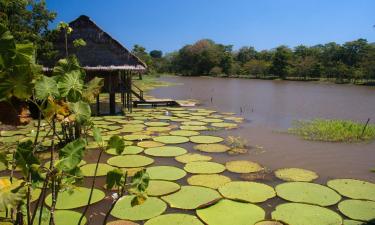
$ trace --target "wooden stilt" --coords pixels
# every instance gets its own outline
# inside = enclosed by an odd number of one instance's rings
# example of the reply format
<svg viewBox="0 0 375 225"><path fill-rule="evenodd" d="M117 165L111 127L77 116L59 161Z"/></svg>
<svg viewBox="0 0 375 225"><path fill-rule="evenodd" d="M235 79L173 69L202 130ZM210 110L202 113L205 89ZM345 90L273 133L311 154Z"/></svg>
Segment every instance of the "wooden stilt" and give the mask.
<svg viewBox="0 0 375 225"><path fill-rule="evenodd" d="M100 101L99 94L96 98L96 115L99 116L100 116Z"/></svg>

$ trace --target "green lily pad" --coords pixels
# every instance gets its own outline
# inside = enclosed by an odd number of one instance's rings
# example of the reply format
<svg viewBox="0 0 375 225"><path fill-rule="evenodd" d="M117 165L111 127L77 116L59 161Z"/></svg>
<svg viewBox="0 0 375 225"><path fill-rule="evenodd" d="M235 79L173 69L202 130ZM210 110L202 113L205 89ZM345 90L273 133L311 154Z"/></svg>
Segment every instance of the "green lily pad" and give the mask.
<svg viewBox="0 0 375 225"><path fill-rule="evenodd" d="M169 181L178 180L186 176L186 172L183 170L179 168L171 166L153 166L155 167L150 167L146 170L150 178L150 179L159 180L167 180Z"/></svg>
<svg viewBox="0 0 375 225"><path fill-rule="evenodd" d="M223 172L225 170L225 166L224 166L221 164L215 162L203 161L197 161L195 162L190 162L186 164L185 164L184 168L187 172L195 174L214 174Z"/></svg>
<svg viewBox="0 0 375 225"><path fill-rule="evenodd" d="M133 155L141 153L144 149L142 147L136 146L126 146L123 151L121 155ZM112 155L117 155L116 150L117 149L111 148L113 149L109 149L105 152Z"/></svg>
<svg viewBox="0 0 375 225"><path fill-rule="evenodd" d="M224 121L222 119L214 118L204 118L206 119L201 119L202 122L211 123L220 123Z"/></svg>
<svg viewBox="0 0 375 225"><path fill-rule="evenodd" d="M204 126L180 126L180 129L185 130L197 131L201 131L208 130L208 127Z"/></svg>
<svg viewBox="0 0 375 225"><path fill-rule="evenodd" d="M370 200L375 201L375 184L373 183L368 182L359 180L351 179L335 179L327 182L327 185L342 195L349 198L357 199Z"/></svg>
<svg viewBox="0 0 375 225"><path fill-rule="evenodd" d="M177 191L180 189L180 185L176 183L170 181L156 180L150 180L149 183L149 187L148 185L147 192L148 196L161 196L176 192Z"/></svg>
<svg viewBox="0 0 375 225"><path fill-rule="evenodd" d="M227 146L222 144L199 144L195 146L194 145L194 149L200 151L211 153L218 153L225 152L230 150L230 147Z"/></svg>
<svg viewBox="0 0 375 225"><path fill-rule="evenodd" d="M304 203L313 204L323 206L329 206L335 204L341 200L341 196L331 189L325 186L318 184L303 182L287 182L289 183L284 183L276 186L275 190L276 190L278 196L288 201Z"/></svg>
<svg viewBox="0 0 375 225"><path fill-rule="evenodd" d="M351 220L345 219L343 221L343 225L364 225L362 221Z"/></svg>
<svg viewBox="0 0 375 225"><path fill-rule="evenodd" d="M257 163L249 161L243 160L239 160L237 161L231 161L227 162L225 166L226 166L227 170L236 173L250 173L262 171L264 168Z"/></svg>
<svg viewBox="0 0 375 225"><path fill-rule="evenodd" d="M222 142L224 139L220 137L212 136L208 136L203 135L199 136L194 136L190 137L190 141L194 143L201 144L212 144Z"/></svg>
<svg viewBox="0 0 375 225"><path fill-rule="evenodd" d="M187 153L187 150L181 147L173 146L160 146L162 147L149 148L145 150L145 154L153 156L166 157L173 157L185 154Z"/></svg>
<svg viewBox="0 0 375 225"><path fill-rule="evenodd" d="M282 223L277 221L271 220L264 220L266 221L261 221L255 224L256 225L285 225Z"/></svg>
<svg viewBox="0 0 375 225"><path fill-rule="evenodd" d="M256 203L263 202L267 200L276 196L275 190L272 187L265 184L253 182L239 181L233 181L224 185L219 188L219 192L225 197L229 199L236 200L244 201L252 203Z"/></svg>
<svg viewBox="0 0 375 225"><path fill-rule="evenodd" d="M228 177L223 175L215 174L200 174L198 175L194 175L188 178L187 180L188 184L198 186L209 187L207 188L217 189L227 183L231 182L231 179Z"/></svg>
<svg viewBox="0 0 375 225"><path fill-rule="evenodd" d="M187 137L199 135L200 133L196 131L186 130L174 130L176 131L172 131L168 134L176 136L182 136Z"/></svg>
<svg viewBox="0 0 375 225"><path fill-rule="evenodd" d="M351 200L345 200L339 203L338 207L341 213L352 219L365 221L369 221L373 219L375 219L375 203L374 201L360 200L353 200L349 199Z"/></svg>
<svg viewBox="0 0 375 225"><path fill-rule="evenodd" d="M166 144L176 144L185 143L189 141L189 139L185 137L179 136L166 135L164 136L159 136L152 139L155 141L160 142Z"/></svg>
<svg viewBox="0 0 375 225"><path fill-rule="evenodd" d="M300 203L286 203L277 206L275 210L272 213L272 219L282 221L288 224L299 225L342 225L342 218L335 212L329 209L318 206Z"/></svg>
<svg viewBox="0 0 375 225"><path fill-rule="evenodd" d="M284 169L279 169L274 172L276 177L277 177L282 180L287 181L293 181L310 182L318 178L318 175L314 172L309 170L297 168L282 168Z"/></svg>
<svg viewBox="0 0 375 225"><path fill-rule="evenodd" d="M78 222L81 216L81 214L77 212L69 210L56 210L54 213L54 217L55 225L57 225L78 224ZM50 217L50 213L48 209L44 208L43 212L45 216L44 218L42 215L41 225L49 225ZM34 224L38 224L39 218L39 214L40 210L38 210L35 217ZM80 224L86 224L87 220L85 216Z"/></svg>
<svg viewBox="0 0 375 225"><path fill-rule="evenodd" d="M139 134L129 134L131 135L127 135L123 136L123 139L129 141L140 141L144 140L151 139L151 136L147 135Z"/></svg>
<svg viewBox="0 0 375 225"><path fill-rule="evenodd" d="M197 161L209 161L213 158L210 156L208 156L195 153L189 153L182 155L175 157L175 159L179 162L183 163L187 163Z"/></svg>
<svg viewBox="0 0 375 225"><path fill-rule="evenodd" d="M71 190L66 190L58 194L58 197L56 205L56 209L72 209L81 207L86 205L87 204L90 193L90 189L88 188L82 187L78 187ZM91 201L91 205L102 200L105 196L104 192L100 190L96 189L94 189ZM52 195L50 194L45 198L45 203L50 207L51 207L52 201Z"/></svg>
<svg viewBox="0 0 375 225"><path fill-rule="evenodd" d="M216 191L212 189L204 187L194 186L182 186L179 191L170 195L164 196L161 198L165 201L173 208L186 209L194 209L202 207L207 206L221 199L220 194Z"/></svg>
<svg viewBox="0 0 375 225"><path fill-rule="evenodd" d="M0 132L0 136L4 137L8 137L16 135L24 135L29 133L30 131L14 130L1 130Z"/></svg>
<svg viewBox="0 0 375 225"><path fill-rule="evenodd" d="M221 128L233 128L237 127L237 124L236 123L232 123L222 122L220 123L211 123L211 126Z"/></svg>
<svg viewBox="0 0 375 225"><path fill-rule="evenodd" d="M0 172L6 170L7 168L7 167L4 163L0 162Z"/></svg>
<svg viewBox="0 0 375 225"><path fill-rule="evenodd" d="M203 209L196 210L198 217L202 220L207 224L214 225L230 225L237 224L250 225L254 224L259 221L264 220L265 216L265 211L258 206L250 203L243 203L225 199L224 199L213 205Z"/></svg>
<svg viewBox="0 0 375 225"><path fill-rule="evenodd" d="M112 211L111 215L117 218L122 219L136 221L141 220L145 220L161 215L165 211L167 207L166 203L159 199L155 197L148 197L142 204L132 207L131 202L134 196L124 196L117 202Z"/></svg>
<svg viewBox="0 0 375 225"><path fill-rule="evenodd" d="M199 121L188 121L180 123L185 126L203 126L207 124L207 123Z"/></svg>
<svg viewBox="0 0 375 225"><path fill-rule="evenodd" d="M138 142L137 144L139 147L146 148L160 147L166 145L164 144L159 142L151 141L141 141L143 142Z"/></svg>
<svg viewBox="0 0 375 225"><path fill-rule="evenodd" d="M153 159L145 156L139 155L123 155L119 156L116 156L108 159L107 163L110 165L117 167L129 167L127 168L136 167L140 167L149 165L153 163L154 161Z"/></svg>
<svg viewBox="0 0 375 225"><path fill-rule="evenodd" d="M157 127L169 126L170 124L166 122L146 122L145 124L146 126Z"/></svg>
<svg viewBox="0 0 375 225"><path fill-rule="evenodd" d="M107 225L138 225L140 224L127 220L115 220L117 221L112 221L106 224Z"/></svg>
<svg viewBox="0 0 375 225"><path fill-rule="evenodd" d="M123 132L131 133L134 132L139 132L143 130L145 126L142 124L137 124L131 125L127 124L129 125L124 125L121 130Z"/></svg>
<svg viewBox="0 0 375 225"><path fill-rule="evenodd" d="M146 130L150 132L167 132L171 130L173 128L167 127L148 127Z"/></svg>
<svg viewBox="0 0 375 225"><path fill-rule="evenodd" d="M82 165L81 170L83 175L87 177L93 177L95 172L96 164L87 164L83 166ZM114 169L112 166L103 163L99 163L97 172L97 176L103 176L107 175L108 172Z"/></svg>
<svg viewBox="0 0 375 225"><path fill-rule="evenodd" d="M203 225L203 223L196 217L192 215L175 213L176 214L167 214L161 215L157 217L151 219L146 222L145 225Z"/></svg>
<svg viewBox="0 0 375 225"><path fill-rule="evenodd" d="M172 117L171 116L170 121L177 122L183 122L190 121L190 120L186 118Z"/></svg>

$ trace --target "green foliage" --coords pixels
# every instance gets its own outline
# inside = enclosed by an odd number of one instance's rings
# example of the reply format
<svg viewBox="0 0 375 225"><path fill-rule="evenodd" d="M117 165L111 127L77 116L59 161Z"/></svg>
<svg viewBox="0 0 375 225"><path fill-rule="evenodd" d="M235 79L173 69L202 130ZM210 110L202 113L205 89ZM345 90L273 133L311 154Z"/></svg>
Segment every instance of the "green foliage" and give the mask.
<svg viewBox="0 0 375 225"><path fill-rule="evenodd" d="M333 120L315 119L310 121L295 121L293 127L288 130L290 134L291 133L302 137L307 140L323 141L342 142L357 142L371 140L375 138L375 126L370 124L365 128L365 124L355 122L351 121L341 120Z"/></svg>
<svg viewBox="0 0 375 225"><path fill-rule="evenodd" d="M81 161L83 157L84 150L86 145L86 141L82 139L78 139L64 146L59 152L59 160L56 165L57 168L63 171L68 172L69 172L75 169Z"/></svg>
<svg viewBox="0 0 375 225"><path fill-rule="evenodd" d="M59 84L58 82L58 88L60 92L62 97L66 97L68 101L75 102L77 102L81 97L83 89L83 85L82 74L77 70L75 70L65 74L61 77Z"/></svg>
<svg viewBox="0 0 375 225"><path fill-rule="evenodd" d="M82 39L77 39L73 41L73 46L76 48L82 47L86 46L86 42Z"/></svg>
<svg viewBox="0 0 375 225"><path fill-rule="evenodd" d="M21 203L24 199L26 194L25 189L23 185L21 180L15 181L12 184L8 178L0 178L0 210L3 211L4 209L8 209L12 208L17 207L19 203Z"/></svg>
<svg viewBox="0 0 375 225"><path fill-rule="evenodd" d="M6 29L5 25L0 24L0 44L1 42L0 49L0 70L2 70L8 66L10 65L11 60L15 57L16 53L16 47L14 39L10 31Z"/></svg>
<svg viewBox="0 0 375 225"><path fill-rule="evenodd" d="M113 170L108 172L106 177L106 181L107 189L111 190L112 188L116 187L120 187L124 186L124 176L126 176L123 172L123 171L119 169L115 169Z"/></svg>
<svg viewBox="0 0 375 225"><path fill-rule="evenodd" d="M40 100L42 100L46 99L50 96L55 97L59 96L59 93L57 87L57 83L53 78L45 76L42 76L35 84L35 97Z"/></svg>
<svg viewBox="0 0 375 225"><path fill-rule="evenodd" d="M115 149L117 154L120 155L121 155L124 150L125 146L125 143L123 139L118 136L112 136L109 140L108 142L107 149L111 149L111 148Z"/></svg>
<svg viewBox="0 0 375 225"><path fill-rule="evenodd" d="M73 113L74 113L75 119L78 123L82 124L87 121L88 121L91 116L91 109L89 103L81 101L77 101L79 102L71 103L70 102L70 107Z"/></svg>
<svg viewBox="0 0 375 225"><path fill-rule="evenodd" d="M27 177L30 171L33 164L37 164L36 165L40 164L39 160L38 159L34 153L34 149L32 141L28 141L19 143L15 154L15 162L17 166L21 168L23 173L25 177Z"/></svg>
<svg viewBox="0 0 375 225"><path fill-rule="evenodd" d="M102 78L95 77L87 83L85 85L85 89L82 94L82 99L87 102L93 102L95 99L100 93L101 89L104 85L104 79Z"/></svg>

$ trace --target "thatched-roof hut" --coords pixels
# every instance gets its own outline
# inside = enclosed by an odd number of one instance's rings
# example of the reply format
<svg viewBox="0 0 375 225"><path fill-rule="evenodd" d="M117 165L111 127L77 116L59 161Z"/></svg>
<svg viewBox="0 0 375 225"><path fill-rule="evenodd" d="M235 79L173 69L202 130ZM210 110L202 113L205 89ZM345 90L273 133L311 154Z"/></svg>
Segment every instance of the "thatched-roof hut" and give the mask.
<svg viewBox="0 0 375 225"><path fill-rule="evenodd" d="M75 20L69 23L69 27L73 28L73 32L68 37L68 50L69 54L75 54L78 58L82 66L86 71L88 81L95 76L101 77L105 79L103 91L110 94L110 113L115 114L115 93L121 93L122 100L122 104L130 110L132 106L132 75L138 75L147 71L147 65L97 25L87 16L82 15ZM58 58L65 58L65 40L62 33L54 42L55 49L58 50ZM73 47L73 40L82 39L86 42L86 46L82 47L78 49ZM47 72L51 69L57 61L51 61L47 62L42 62ZM99 114L99 97L97 100L97 110Z"/></svg>

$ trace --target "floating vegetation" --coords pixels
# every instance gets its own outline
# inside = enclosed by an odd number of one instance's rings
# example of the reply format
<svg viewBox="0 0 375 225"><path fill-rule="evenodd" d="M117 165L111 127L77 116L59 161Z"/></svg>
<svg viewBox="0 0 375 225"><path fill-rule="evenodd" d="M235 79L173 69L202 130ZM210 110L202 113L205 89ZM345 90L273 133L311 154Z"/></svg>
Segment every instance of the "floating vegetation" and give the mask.
<svg viewBox="0 0 375 225"><path fill-rule="evenodd" d="M147 148L160 147L166 145L164 144L159 142L153 141L140 141L142 142L138 142L137 145L138 146L143 148Z"/></svg>
<svg viewBox="0 0 375 225"><path fill-rule="evenodd" d="M274 180L274 177L272 173L266 169L258 172L249 173L245 173L240 175L241 179L245 180L246 181L270 181Z"/></svg>
<svg viewBox="0 0 375 225"><path fill-rule="evenodd" d="M345 200L341 202L340 202L338 206L339 209L341 213L352 219L365 221L369 221L373 219L375 219L375 202L371 201L361 200Z"/></svg>
<svg viewBox="0 0 375 225"><path fill-rule="evenodd" d="M146 220L160 215L165 211L167 207L166 203L159 199L155 197L149 197L141 204L134 207L132 206L131 202L134 196L130 195L129 196L125 196L118 201L112 210L111 215L117 218L122 219L136 221L142 220Z"/></svg>
<svg viewBox="0 0 375 225"><path fill-rule="evenodd" d="M195 153L189 153L175 157L176 161L183 163L187 163L197 161L209 161L213 158L210 156L208 156Z"/></svg>
<svg viewBox="0 0 375 225"><path fill-rule="evenodd" d="M145 154L153 156L164 157L173 157L183 155L187 153L187 150L181 147L173 146L163 146L159 147L149 148L145 150Z"/></svg>
<svg viewBox="0 0 375 225"><path fill-rule="evenodd" d="M372 140L375 138L375 125L369 124L364 124L351 121L343 120L333 120L316 119L309 121L294 121L292 128L288 129L289 133L297 135L307 140L321 141L340 142L356 142Z"/></svg>
<svg viewBox="0 0 375 225"><path fill-rule="evenodd" d="M256 203L263 202L267 200L276 196L276 192L275 191L272 187L265 184L253 182L239 181L233 181L224 185L219 188L219 192L226 198L234 200L244 201L252 203Z"/></svg>
<svg viewBox="0 0 375 225"><path fill-rule="evenodd" d="M261 221L255 224L256 225L285 225L282 223L277 221L271 220L267 220L265 221Z"/></svg>
<svg viewBox="0 0 375 225"><path fill-rule="evenodd" d="M211 174L220 173L224 171L225 170L225 166L221 164L215 162L203 161L197 161L195 162L190 162L186 164L185 164L184 168L187 172L195 174Z"/></svg>
<svg viewBox="0 0 375 225"><path fill-rule="evenodd" d="M215 136L211 136L203 135L201 136L191 136L190 139L191 142L199 144L212 144L222 142L224 139L220 137Z"/></svg>
<svg viewBox="0 0 375 225"><path fill-rule="evenodd" d="M95 172L96 164L87 164L85 165L84 165L80 168L83 175L84 176L89 177L93 177ZM101 163L99 163L98 166L98 168L96 176L103 176L107 175L108 172L114 169L113 167L107 164Z"/></svg>
<svg viewBox="0 0 375 225"><path fill-rule="evenodd" d="M230 161L225 164L225 168L226 167L228 171L236 173L249 173L258 172L264 170L264 168L260 165L257 163L249 161L243 160L239 160L237 161Z"/></svg>
<svg viewBox="0 0 375 225"><path fill-rule="evenodd" d="M177 214L165 214L151 219L146 222L145 225L168 225L166 224L175 225L203 225L203 223L196 217L192 215L186 214L179 214L175 213Z"/></svg>
<svg viewBox="0 0 375 225"><path fill-rule="evenodd" d="M78 222L81 216L81 214L77 212L69 210L56 210L54 213L54 219L55 225L57 225L78 224ZM50 214L49 210L45 209L44 209L42 214L41 225L49 225L50 223ZM34 221L40 221L39 220L39 214L40 210L38 210ZM86 224L87 220L85 216L82 221L82 224ZM38 223L34 222L34 225ZM6 225L6 223L3 224Z"/></svg>
<svg viewBox="0 0 375 225"><path fill-rule="evenodd" d="M149 183L149 185L146 191L148 196L161 196L176 192L176 191L180 190L180 185L176 183L170 181L156 180L150 180Z"/></svg>
<svg viewBox="0 0 375 225"><path fill-rule="evenodd" d="M225 152L230 150L230 147L227 146L222 144L199 144L193 147L195 148L193 149L198 150L203 152L214 153L218 153Z"/></svg>
<svg viewBox="0 0 375 225"><path fill-rule="evenodd" d="M333 205L337 203L341 200L341 196L332 189L322 185L318 184L303 182L290 182L277 185L275 188L278 196L284 199L292 202L296 202L312 204L323 206L328 206Z"/></svg>
<svg viewBox="0 0 375 225"><path fill-rule="evenodd" d="M203 209L196 210L198 217L202 219L206 224L219 225L233 225L234 221L237 224L254 224L259 221L264 220L265 216L265 211L260 207L256 205L249 203L243 203L225 199L224 199L213 205Z"/></svg>
<svg viewBox="0 0 375 225"><path fill-rule="evenodd" d="M237 127L238 125L236 123L232 123L223 122L219 123L211 123L211 126L215 127L222 128L232 129Z"/></svg>
<svg viewBox="0 0 375 225"><path fill-rule="evenodd" d="M146 170L150 178L150 179L159 180L164 180L171 181L178 180L186 176L186 172L183 170L179 168L171 166L155 166L153 167L148 167L147 170Z"/></svg>
<svg viewBox="0 0 375 225"><path fill-rule="evenodd" d="M119 156L116 156L108 159L107 163L110 165L117 167L129 167L127 168L136 167L141 167L149 165L153 163L154 161L153 159L145 156L139 155L123 155Z"/></svg>
<svg viewBox="0 0 375 225"><path fill-rule="evenodd" d="M126 146L121 154L122 155L133 155L138 154L142 152L143 152L144 149L142 147L136 146ZM112 155L117 155L116 149L115 149L111 148L113 149L109 149L105 152Z"/></svg>
<svg viewBox="0 0 375 225"><path fill-rule="evenodd" d="M107 225L138 225L140 224L127 220L114 220L116 221L112 221L106 224Z"/></svg>
<svg viewBox="0 0 375 225"><path fill-rule="evenodd" d="M208 127L204 126L180 126L180 129L185 130L197 131L201 131L208 130Z"/></svg>
<svg viewBox="0 0 375 225"><path fill-rule="evenodd" d="M228 177L223 175L217 174L200 174L198 175L194 175L188 178L187 180L188 184L198 186L209 187L207 188L217 189L227 183L231 182L231 179Z"/></svg>
<svg viewBox="0 0 375 225"><path fill-rule="evenodd" d="M342 225L342 219L340 215L333 211L329 209L318 206L300 203L287 203L276 206L276 210L272 212L272 219L282 221L288 224L299 225Z"/></svg>
<svg viewBox="0 0 375 225"><path fill-rule="evenodd" d="M279 169L274 172L276 177L277 177L282 180L287 181L293 181L310 182L318 178L318 175L314 172L309 170L297 168L282 168L284 169Z"/></svg>
<svg viewBox="0 0 375 225"><path fill-rule="evenodd" d="M137 134L130 134L132 135L127 135L123 136L123 139L127 141L140 141L144 140L151 139L151 136L147 135Z"/></svg>
<svg viewBox="0 0 375 225"><path fill-rule="evenodd" d="M222 198L220 194L216 191L212 189L204 187L194 186L182 186L180 190L173 194L161 197L165 201L173 208L184 209L195 209L207 206L214 203Z"/></svg>
<svg viewBox="0 0 375 225"><path fill-rule="evenodd" d="M188 138L181 136L166 135L164 136L160 136L153 138L153 140L161 143L168 144L179 144L188 142L189 140Z"/></svg>
<svg viewBox="0 0 375 225"><path fill-rule="evenodd" d="M176 136L182 136L186 137L195 136L199 135L200 133L196 131L186 130L175 130L177 131L172 131L168 134Z"/></svg>
<svg viewBox="0 0 375 225"><path fill-rule="evenodd" d="M327 186L335 190L340 194L346 197L356 199L370 200L375 201L375 184L373 183L368 182L359 180L351 179L335 179L327 182Z"/></svg>
<svg viewBox="0 0 375 225"><path fill-rule="evenodd" d="M146 122L145 125L147 126L156 127L160 127L169 126L170 124L166 122Z"/></svg>

